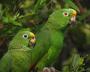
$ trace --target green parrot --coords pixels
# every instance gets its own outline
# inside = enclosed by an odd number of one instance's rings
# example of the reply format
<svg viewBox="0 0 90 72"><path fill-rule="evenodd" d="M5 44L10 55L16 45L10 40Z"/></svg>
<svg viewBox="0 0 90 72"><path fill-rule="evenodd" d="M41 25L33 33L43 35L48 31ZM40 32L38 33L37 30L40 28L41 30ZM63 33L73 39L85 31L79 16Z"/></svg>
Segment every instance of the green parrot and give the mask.
<svg viewBox="0 0 90 72"><path fill-rule="evenodd" d="M34 33L30 32L30 30L28 29L23 29L19 31L9 44L8 49L8 50L2 58L1 57L0 64L0 72L28 72L29 70L30 65L29 67L29 65L31 61L30 56L31 58L31 53L30 55L31 51L30 53L32 46L33 48L33 45L35 41L35 37Z"/></svg>
<svg viewBox="0 0 90 72"><path fill-rule="evenodd" d="M31 59L30 70L34 69L33 68L33 67L39 70L40 71L44 69L44 67L48 67L52 65L57 58L63 47L64 41L64 35L65 37L64 32L65 30L68 25L69 21L75 21L77 13L76 10L72 9L57 9L59 10L55 10L49 17L48 20L44 26L36 33L36 37L37 41L36 39L36 44L34 48L32 50L32 59L31 57L32 61Z"/></svg>

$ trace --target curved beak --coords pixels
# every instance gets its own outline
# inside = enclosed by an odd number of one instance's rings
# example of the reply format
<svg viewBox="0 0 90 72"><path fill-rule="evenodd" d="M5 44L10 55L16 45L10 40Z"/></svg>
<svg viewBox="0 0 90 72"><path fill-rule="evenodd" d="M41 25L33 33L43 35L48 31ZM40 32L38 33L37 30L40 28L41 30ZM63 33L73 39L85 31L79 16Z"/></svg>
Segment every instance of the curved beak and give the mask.
<svg viewBox="0 0 90 72"><path fill-rule="evenodd" d="M30 46L35 46L36 42L36 38L34 33L30 32L29 34L29 38Z"/></svg>
<svg viewBox="0 0 90 72"><path fill-rule="evenodd" d="M76 20L77 12L74 10L73 9L71 16L71 22L76 22Z"/></svg>

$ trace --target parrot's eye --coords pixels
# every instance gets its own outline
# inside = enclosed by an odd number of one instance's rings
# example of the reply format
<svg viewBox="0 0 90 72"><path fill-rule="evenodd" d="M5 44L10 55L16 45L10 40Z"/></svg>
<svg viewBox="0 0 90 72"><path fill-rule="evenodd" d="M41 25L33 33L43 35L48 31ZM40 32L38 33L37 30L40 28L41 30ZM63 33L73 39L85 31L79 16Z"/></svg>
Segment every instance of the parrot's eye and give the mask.
<svg viewBox="0 0 90 72"><path fill-rule="evenodd" d="M29 37L27 36L29 35L25 34L24 33L23 38L27 39Z"/></svg>
<svg viewBox="0 0 90 72"><path fill-rule="evenodd" d="M63 12L64 17L65 16L68 16L69 15L68 12Z"/></svg>

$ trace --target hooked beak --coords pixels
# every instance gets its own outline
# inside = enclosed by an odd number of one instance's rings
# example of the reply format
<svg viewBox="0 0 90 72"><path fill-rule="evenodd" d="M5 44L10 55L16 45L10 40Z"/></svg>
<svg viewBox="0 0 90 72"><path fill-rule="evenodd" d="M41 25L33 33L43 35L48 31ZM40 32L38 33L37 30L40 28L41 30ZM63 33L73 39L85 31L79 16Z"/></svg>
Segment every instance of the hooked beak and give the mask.
<svg viewBox="0 0 90 72"><path fill-rule="evenodd" d="M30 32L29 35L30 33L29 38L29 45L31 46L35 46L36 42L36 38L34 33Z"/></svg>
<svg viewBox="0 0 90 72"><path fill-rule="evenodd" d="M71 16L71 22L76 22L76 19L77 13L74 9Z"/></svg>

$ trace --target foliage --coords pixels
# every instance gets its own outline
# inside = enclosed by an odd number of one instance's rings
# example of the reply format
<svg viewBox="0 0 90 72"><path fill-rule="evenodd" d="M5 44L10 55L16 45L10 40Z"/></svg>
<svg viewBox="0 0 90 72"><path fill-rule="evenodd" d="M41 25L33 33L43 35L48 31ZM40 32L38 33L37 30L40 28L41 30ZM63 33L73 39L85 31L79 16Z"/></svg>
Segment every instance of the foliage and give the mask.
<svg viewBox="0 0 90 72"><path fill-rule="evenodd" d="M63 70L61 71L66 72L83 72L84 70L83 65L84 67L84 62L83 64L84 60L84 59L85 58L81 57L80 56L75 49L73 49L71 57L66 61L64 62L63 66Z"/></svg>

